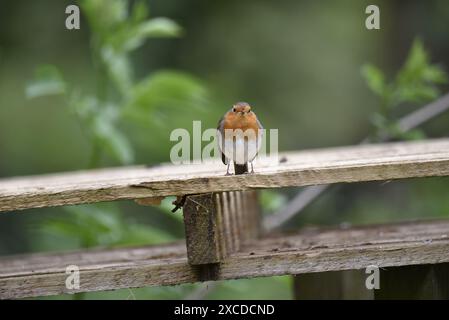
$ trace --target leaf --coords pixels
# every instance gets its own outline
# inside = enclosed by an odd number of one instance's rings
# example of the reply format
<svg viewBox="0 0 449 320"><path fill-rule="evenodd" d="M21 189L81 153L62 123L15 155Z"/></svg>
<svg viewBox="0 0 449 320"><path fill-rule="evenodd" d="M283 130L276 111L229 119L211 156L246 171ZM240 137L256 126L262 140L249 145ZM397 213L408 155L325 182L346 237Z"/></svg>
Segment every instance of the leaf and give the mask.
<svg viewBox="0 0 449 320"><path fill-rule="evenodd" d="M379 68L375 66L370 64L367 64L362 67L362 74L366 81L370 89L375 93L382 97L385 95L385 77L383 73Z"/></svg>
<svg viewBox="0 0 449 320"><path fill-rule="evenodd" d="M395 88L395 104L398 105L403 102L422 102L432 100L438 97L439 91L436 85L438 84L447 82L447 76L443 70L438 66L429 63L429 56L420 40L415 40L413 44L407 59L404 65L398 73L394 84Z"/></svg>
<svg viewBox="0 0 449 320"><path fill-rule="evenodd" d="M425 81L434 83L439 84L443 84L448 82L448 77L446 73L438 66L432 65L425 68L425 69L422 76Z"/></svg>
<svg viewBox="0 0 449 320"><path fill-rule="evenodd" d="M100 103L95 97L89 96L81 96L77 94L73 94L69 100L70 110L78 116L91 135L91 143L99 149L105 152L114 159L118 161L122 164L129 164L133 162L134 158L134 152L128 140L115 126L119 119L118 107L110 103Z"/></svg>
<svg viewBox="0 0 449 320"><path fill-rule="evenodd" d="M160 17L158 18L154 18L145 22L141 23L138 27L137 32L143 36L148 37L171 37L180 35L181 30L180 26L172 20L167 18Z"/></svg>
<svg viewBox="0 0 449 320"><path fill-rule="evenodd" d="M403 68L404 72L408 73L412 73L424 67L428 64L428 55L424 48L424 46L421 40L417 39L415 39L413 43L408 56L406 60L405 64Z"/></svg>
<svg viewBox="0 0 449 320"><path fill-rule="evenodd" d="M121 226L117 219L119 219L120 213L118 209L117 204L113 203L97 203L99 204L87 205L70 206L65 209L71 213L73 217L81 227L85 227L91 230L96 233L114 231L122 227Z"/></svg>
<svg viewBox="0 0 449 320"><path fill-rule="evenodd" d="M409 131L404 131L399 127L397 123L394 123L388 126L388 133L390 137L394 139L407 140L419 140L427 138L425 134L422 130L418 129L414 129Z"/></svg>
<svg viewBox="0 0 449 320"><path fill-rule="evenodd" d="M126 96L131 89L132 83L132 69L128 57L123 53L118 52L109 46L105 46L101 52L102 58L107 67L109 77L111 78L119 91L122 95Z"/></svg>
<svg viewBox="0 0 449 320"><path fill-rule="evenodd" d="M131 11L131 15L130 19L133 24L137 24L141 22L148 17L149 13L148 7L146 4L144 0L139 0L134 3L134 4Z"/></svg>
<svg viewBox="0 0 449 320"><path fill-rule="evenodd" d="M117 244L124 245L143 245L154 244L172 241L176 239L173 235L163 230L147 225L127 224L125 231Z"/></svg>
<svg viewBox="0 0 449 320"><path fill-rule="evenodd" d="M62 218L47 220L41 225L41 231L51 235L56 235L62 237L76 239L85 247L107 246L139 245L166 242L176 239L172 234L149 225L144 225L138 224L125 220L116 203L101 203L103 204L73 206L65 207L66 213Z"/></svg>
<svg viewBox="0 0 449 320"><path fill-rule="evenodd" d="M113 124L105 118L97 117L95 119L92 127L94 138L100 146L102 146L107 153L122 164L129 164L133 162L134 158L134 153L130 143L124 134L115 128Z"/></svg>
<svg viewBox="0 0 449 320"><path fill-rule="evenodd" d="M281 193L274 191L266 190L262 190L260 193L260 200L261 206L265 212L272 212L276 211L284 205L287 201L287 200L286 196Z"/></svg>
<svg viewBox="0 0 449 320"><path fill-rule="evenodd" d="M172 37L179 36L181 31L180 26L173 21L169 19L165 18L154 18L149 20L148 20L141 23L127 31L126 38L122 46L122 50L130 51L134 50L142 45L147 38L162 37Z"/></svg>
<svg viewBox="0 0 449 320"><path fill-rule="evenodd" d="M79 235L80 233L79 226L73 223L67 223L66 221L60 220L48 220L42 225L41 230L47 233L54 235L59 235L69 237L75 237Z"/></svg>
<svg viewBox="0 0 449 320"><path fill-rule="evenodd" d="M63 79L62 75L59 70L55 66L51 65L43 65L38 67L35 71L35 75L33 80L27 85L25 92L26 96L29 99L49 95L53 95L64 94L66 91L66 84Z"/></svg>
<svg viewBox="0 0 449 320"><path fill-rule="evenodd" d="M173 71L161 71L154 73L137 84L131 91L130 100L125 109L124 113L126 116L139 122L143 122L150 121L157 111L164 112L176 109L187 111L204 107L207 102L207 91L199 80L185 73Z"/></svg>
<svg viewBox="0 0 449 320"><path fill-rule="evenodd" d="M397 89L397 103L406 102L413 102L417 103L420 102L424 102L436 99L439 95L439 90L432 86L421 84L417 84L415 85L407 86L403 86Z"/></svg>
<svg viewBox="0 0 449 320"><path fill-rule="evenodd" d="M127 11L128 1L126 0L78 0L81 8L87 17L90 26L94 35L98 36L102 39L112 32L116 31L126 20L128 15L128 9Z"/></svg>
<svg viewBox="0 0 449 320"><path fill-rule="evenodd" d="M423 130L417 129L415 129L410 131L404 132L400 134L401 138L405 139L406 140L421 140L426 138L427 137Z"/></svg>
<svg viewBox="0 0 449 320"><path fill-rule="evenodd" d="M74 90L69 97L68 102L70 111L76 115L83 120L88 120L94 118L98 113L98 101L95 97L91 96L85 96Z"/></svg>
<svg viewBox="0 0 449 320"><path fill-rule="evenodd" d="M61 218L48 220L43 223L41 229L45 233L62 237L76 239L84 247L92 247L100 245L108 245L119 240L121 236L122 230L121 216L116 204L108 203L101 204L73 206L65 207L66 214Z"/></svg>

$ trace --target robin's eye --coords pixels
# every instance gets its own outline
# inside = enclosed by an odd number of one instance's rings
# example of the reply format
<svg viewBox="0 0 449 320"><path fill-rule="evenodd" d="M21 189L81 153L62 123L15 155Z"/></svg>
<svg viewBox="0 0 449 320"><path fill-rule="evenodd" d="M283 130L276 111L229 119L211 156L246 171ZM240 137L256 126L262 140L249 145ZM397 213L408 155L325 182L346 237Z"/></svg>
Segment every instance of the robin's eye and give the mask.
<svg viewBox="0 0 449 320"><path fill-rule="evenodd" d="M236 109L235 108L231 109L234 111L232 112L236 112Z"/></svg>

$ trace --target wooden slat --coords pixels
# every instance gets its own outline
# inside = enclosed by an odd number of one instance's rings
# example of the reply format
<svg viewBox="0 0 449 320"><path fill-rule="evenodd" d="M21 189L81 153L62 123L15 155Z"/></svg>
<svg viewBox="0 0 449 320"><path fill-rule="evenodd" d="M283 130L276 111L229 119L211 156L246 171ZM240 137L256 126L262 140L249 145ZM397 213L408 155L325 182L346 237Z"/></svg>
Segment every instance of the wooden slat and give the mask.
<svg viewBox="0 0 449 320"><path fill-rule="evenodd" d="M244 243L257 238L260 230L259 207L257 199L256 191L229 191L231 192L209 193L205 194L188 196L183 208L187 250L189 263L193 265L219 263L231 254L239 251Z"/></svg>
<svg viewBox="0 0 449 320"><path fill-rule="evenodd" d="M124 199L132 199L226 191L336 183L396 179L404 178L449 175L449 138L419 142L396 143L335 148L286 153L280 156L284 161L277 162L267 159L261 159L255 166L256 173L236 176L224 176L225 167L219 162L190 165L163 165L149 168L143 167L130 167L45 175L41 176L0 179L0 211L7 211L41 207L77 204Z"/></svg>
<svg viewBox="0 0 449 320"><path fill-rule="evenodd" d="M361 227L343 230L305 230L295 235L266 237L249 244L242 251L227 258L217 271L217 279L230 279L343 270L362 269L369 265L377 265L381 267L442 263L449 262L449 221L431 221L427 222L380 226ZM80 292L162 285L173 285L200 281L200 276L197 267L188 265L184 243L170 245L154 247L100 250L55 254L38 254L14 257L4 257L0 259L0 298L15 298L58 294L71 292L65 288L65 267L74 264L80 266Z"/></svg>
<svg viewBox="0 0 449 320"><path fill-rule="evenodd" d="M220 201L216 197L220 194L211 193L207 194L188 196L185 203L183 210L187 252L189 263L193 265L216 263L220 262L227 252L226 243L227 238L222 236L222 228L219 227L223 215L221 214L222 210L218 210L217 205Z"/></svg>

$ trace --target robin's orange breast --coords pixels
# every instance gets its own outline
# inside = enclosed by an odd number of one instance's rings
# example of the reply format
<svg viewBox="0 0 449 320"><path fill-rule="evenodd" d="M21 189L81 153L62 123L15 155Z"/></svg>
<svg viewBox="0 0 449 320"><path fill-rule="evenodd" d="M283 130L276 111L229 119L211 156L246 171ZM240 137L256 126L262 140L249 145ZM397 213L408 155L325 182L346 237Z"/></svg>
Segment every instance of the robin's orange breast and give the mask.
<svg viewBox="0 0 449 320"><path fill-rule="evenodd" d="M233 130L240 129L244 132L250 129L254 131L256 138L258 134L259 128L256 116L254 113L244 114L229 112L224 119L224 123L223 130L231 129Z"/></svg>

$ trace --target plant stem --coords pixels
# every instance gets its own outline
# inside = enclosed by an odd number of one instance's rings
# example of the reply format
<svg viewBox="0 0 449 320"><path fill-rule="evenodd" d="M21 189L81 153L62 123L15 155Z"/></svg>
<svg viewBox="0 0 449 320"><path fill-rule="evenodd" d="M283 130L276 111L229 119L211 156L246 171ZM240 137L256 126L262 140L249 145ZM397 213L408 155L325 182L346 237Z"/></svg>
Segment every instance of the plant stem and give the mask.
<svg viewBox="0 0 449 320"><path fill-rule="evenodd" d="M88 165L88 169L92 169L98 167L102 157L102 149L100 145L97 141L93 141L91 153L90 158Z"/></svg>

